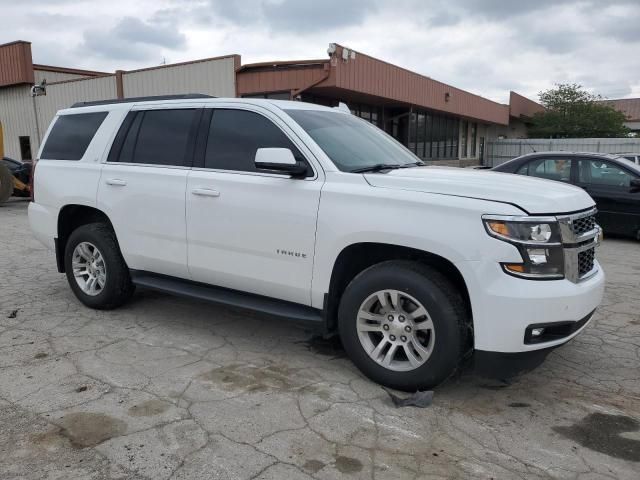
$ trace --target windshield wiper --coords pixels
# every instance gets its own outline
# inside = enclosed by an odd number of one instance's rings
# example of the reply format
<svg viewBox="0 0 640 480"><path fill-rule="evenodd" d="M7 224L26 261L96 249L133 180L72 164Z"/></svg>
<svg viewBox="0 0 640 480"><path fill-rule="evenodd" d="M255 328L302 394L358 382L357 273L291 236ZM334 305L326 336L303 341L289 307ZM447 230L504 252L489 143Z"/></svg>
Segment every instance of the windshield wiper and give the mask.
<svg viewBox="0 0 640 480"><path fill-rule="evenodd" d="M390 170L404 168L408 168L418 166L425 166L424 162L417 162L406 164L382 164L382 163L350 170L351 173L379 172L385 170Z"/></svg>

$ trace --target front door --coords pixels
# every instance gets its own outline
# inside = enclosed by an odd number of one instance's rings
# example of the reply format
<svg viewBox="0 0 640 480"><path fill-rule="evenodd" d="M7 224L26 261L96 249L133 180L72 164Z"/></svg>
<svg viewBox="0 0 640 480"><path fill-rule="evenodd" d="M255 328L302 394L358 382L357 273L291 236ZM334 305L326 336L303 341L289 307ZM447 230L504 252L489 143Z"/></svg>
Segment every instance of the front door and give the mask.
<svg viewBox="0 0 640 480"><path fill-rule="evenodd" d="M193 280L309 305L315 241L316 223L322 180L321 172L309 166L309 176L304 179L292 179L282 175L269 174L256 171L254 161L257 148L290 148L297 159L307 162L300 150L283 130L287 128L281 121L267 112L220 108L207 112L204 116L206 128L201 129L201 133L206 132L206 145L199 169L194 167L189 175L187 185L187 225L189 269Z"/></svg>
<svg viewBox="0 0 640 480"><path fill-rule="evenodd" d="M186 183L191 161L190 156L200 110L194 108L160 109L130 112L117 136L108 159L102 170L98 193L98 208L105 212L112 222L125 260L130 268L179 277L188 278L186 240L185 200Z"/></svg>
<svg viewBox="0 0 640 480"><path fill-rule="evenodd" d="M640 228L640 193L632 193L630 186L631 180L636 177L629 171L612 162L598 159L581 159L578 164L577 184L583 188L589 193L596 203L598 210L597 218L605 233L636 236Z"/></svg>

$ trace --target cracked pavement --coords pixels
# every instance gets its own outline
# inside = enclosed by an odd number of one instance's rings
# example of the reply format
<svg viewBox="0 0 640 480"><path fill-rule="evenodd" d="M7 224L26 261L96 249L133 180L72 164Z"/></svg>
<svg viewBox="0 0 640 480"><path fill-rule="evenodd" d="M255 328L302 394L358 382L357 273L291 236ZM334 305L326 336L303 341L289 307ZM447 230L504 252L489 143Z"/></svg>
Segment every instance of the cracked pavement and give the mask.
<svg viewBox="0 0 640 480"><path fill-rule="evenodd" d="M568 479L640 479L640 243L608 238L598 252L608 277L605 301L584 333L550 355L541 367L508 383L480 378L465 370L436 390L432 407L396 409L385 391L362 376L345 357L337 342L313 339L308 331L287 321L139 289L132 302L115 311L92 311L76 301L63 275L56 273L54 256L31 237L27 219L27 202L14 200L0 206L0 479L288 479Z"/></svg>

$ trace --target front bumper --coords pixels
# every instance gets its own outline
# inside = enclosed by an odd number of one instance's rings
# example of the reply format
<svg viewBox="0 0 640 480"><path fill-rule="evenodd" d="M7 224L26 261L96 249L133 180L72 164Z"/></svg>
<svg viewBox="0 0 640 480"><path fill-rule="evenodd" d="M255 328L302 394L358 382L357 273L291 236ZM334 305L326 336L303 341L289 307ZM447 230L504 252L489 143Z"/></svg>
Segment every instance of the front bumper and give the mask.
<svg viewBox="0 0 640 480"><path fill-rule="evenodd" d="M474 348L478 351L508 353L529 352L562 345L580 333L588 324L588 319L575 329L568 328L563 335L561 329L555 329L560 334L555 337L547 337L535 342L526 341L527 328L540 324L551 325L574 323L589 317L601 302L604 294L605 275L599 264L595 261L593 274L588 278L577 283L565 279L561 280L539 281L516 278L504 273L496 261L488 260L460 262L457 266L466 281L470 297L473 318L474 334Z"/></svg>

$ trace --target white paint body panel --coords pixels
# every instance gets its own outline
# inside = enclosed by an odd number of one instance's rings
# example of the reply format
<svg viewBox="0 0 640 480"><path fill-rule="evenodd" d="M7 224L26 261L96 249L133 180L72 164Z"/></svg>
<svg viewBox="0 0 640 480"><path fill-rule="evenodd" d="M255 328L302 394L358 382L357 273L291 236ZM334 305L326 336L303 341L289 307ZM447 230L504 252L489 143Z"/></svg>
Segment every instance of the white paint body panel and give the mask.
<svg viewBox="0 0 640 480"><path fill-rule="evenodd" d="M111 219L123 255L129 267L133 269L150 271L166 275L188 278L186 238L185 207L185 195L188 169L106 163L103 168L101 180L99 184L97 208L105 213ZM124 182L125 185L110 184L114 180Z"/></svg>
<svg viewBox="0 0 640 480"><path fill-rule="evenodd" d="M530 214L540 214L578 211L596 205L590 196L581 188L559 182L554 182L538 178L519 175L514 177L510 174L469 169L434 167L417 168L396 170L383 175L377 174L367 174L366 177L370 184L376 187L419 191L429 193L460 196L516 204Z"/></svg>
<svg viewBox="0 0 640 480"><path fill-rule="evenodd" d="M316 219L320 197L321 180L300 181L277 176L244 174L218 171L195 170L190 173L187 188L187 230L190 272L194 280L309 305L314 252ZM219 196L194 195L193 190L207 189L217 192Z"/></svg>
<svg viewBox="0 0 640 480"><path fill-rule="evenodd" d="M603 294L604 274L601 269L588 280L575 284L566 280L539 282L507 276L500 268L500 262L521 262L517 248L487 235L480 219L485 214L511 215L564 213L592 208L593 200L580 189L554 182L509 175L458 169L416 168L366 175L340 172L315 142L285 113L283 109L326 109L315 105L251 99L214 99L201 101L203 107L243 108L262 114L278 125L305 155L316 173L312 179L296 180L277 175L104 163L118 127L129 109L195 106L185 101L161 101L132 105L114 105L59 111L63 114L110 110L110 114L92 142L84 158L79 162L41 161L36 172L36 202L29 209L31 226L36 237L51 248L57 233L57 214L65 204L93 205L106 213L113 223L128 267L166 274L322 308L336 260L345 248L363 241L403 246L436 254L452 262L459 270L470 294L476 349L500 352L519 352L552 346L568 340L524 346L523 333L528 324L582 319L599 305ZM107 185L106 180L121 180L127 185Z"/></svg>

